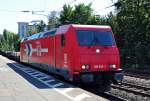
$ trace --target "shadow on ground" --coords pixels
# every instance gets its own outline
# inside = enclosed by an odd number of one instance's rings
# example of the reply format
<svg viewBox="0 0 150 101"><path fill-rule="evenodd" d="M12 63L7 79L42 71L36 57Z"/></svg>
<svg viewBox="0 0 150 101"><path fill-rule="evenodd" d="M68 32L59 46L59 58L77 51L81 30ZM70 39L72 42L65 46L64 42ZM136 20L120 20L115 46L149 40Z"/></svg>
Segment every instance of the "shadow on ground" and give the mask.
<svg viewBox="0 0 150 101"><path fill-rule="evenodd" d="M34 78L28 74L14 66L15 65L17 65L18 67L19 63L7 63L8 66L12 69L18 74L20 75L25 79L31 84L40 89L45 89L52 88L48 86L42 82L35 78ZM65 84L63 85L55 88L67 88L74 87L68 84L63 83ZM57 80L49 84L54 85L61 82L62 84L62 82L56 79ZM21 67L24 68L25 68L25 66Z"/></svg>

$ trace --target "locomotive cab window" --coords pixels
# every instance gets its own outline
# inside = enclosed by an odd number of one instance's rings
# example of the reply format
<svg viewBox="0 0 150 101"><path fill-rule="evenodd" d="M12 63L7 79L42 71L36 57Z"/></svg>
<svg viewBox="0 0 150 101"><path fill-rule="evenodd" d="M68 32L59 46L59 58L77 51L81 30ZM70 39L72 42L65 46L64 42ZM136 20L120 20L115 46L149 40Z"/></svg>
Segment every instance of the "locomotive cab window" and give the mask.
<svg viewBox="0 0 150 101"><path fill-rule="evenodd" d="M115 45L115 41L113 37L113 36L111 31L106 32L108 31L99 31L85 30L77 30L77 36L79 45L86 46L92 46L96 45L105 46L110 46Z"/></svg>
<svg viewBox="0 0 150 101"><path fill-rule="evenodd" d="M63 33L61 36L61 46L65 46L65 37Z"/></svg>

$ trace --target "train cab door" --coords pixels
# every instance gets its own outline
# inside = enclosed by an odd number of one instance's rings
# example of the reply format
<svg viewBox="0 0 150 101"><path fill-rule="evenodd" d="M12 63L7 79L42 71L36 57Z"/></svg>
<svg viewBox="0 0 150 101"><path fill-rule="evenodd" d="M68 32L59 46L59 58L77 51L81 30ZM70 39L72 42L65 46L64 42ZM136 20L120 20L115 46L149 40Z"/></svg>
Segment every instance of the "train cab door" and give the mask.
<svg viewBox="0 0 150 101"><path fill-rule="evenodd" d="M55 38L55 66L58 73L60 71L58 70L62 68L63 60L63 51L65 44L65 38L64 34L59 34L61 35L57 35Z"/></svg>

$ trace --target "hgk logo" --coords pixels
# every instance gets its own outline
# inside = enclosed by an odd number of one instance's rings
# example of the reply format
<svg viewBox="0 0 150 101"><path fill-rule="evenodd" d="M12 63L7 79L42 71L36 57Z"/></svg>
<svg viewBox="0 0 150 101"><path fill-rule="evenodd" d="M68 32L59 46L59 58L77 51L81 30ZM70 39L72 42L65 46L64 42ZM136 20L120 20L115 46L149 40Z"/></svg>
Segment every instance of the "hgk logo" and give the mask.
<svg viewBox="0 0 150 101"><path fill-rule="evenodd" d="M32 44L25 44L25 49L24 50L26 53L26 55L31 56L32 56L33 52L36 52L37 54L37 56L41 56L42 53L47 53L48 52L48 48L43 48L41 47L41 43L40 42L36 42L36 48L34 48L33 49Z"/></svg>

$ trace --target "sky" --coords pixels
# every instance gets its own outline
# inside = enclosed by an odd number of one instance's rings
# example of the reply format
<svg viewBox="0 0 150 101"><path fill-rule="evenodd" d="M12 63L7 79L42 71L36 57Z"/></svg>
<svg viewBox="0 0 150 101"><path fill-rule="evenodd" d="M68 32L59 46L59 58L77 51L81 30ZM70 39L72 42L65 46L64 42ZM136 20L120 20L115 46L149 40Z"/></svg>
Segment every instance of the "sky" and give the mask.
<svg viewBox="0 0 150 101"><path fill-rule="evenodd" d="M72 6L76 5L80 3L84 3L87 4L92 3L92 7L94 10L94 14L103 16L108 14L109 12L114 10L114 7L106 8L107 7L113 4L113 2L115 2L118 0L0 0L0 34L2 34L4 29L6 29L13 32L18 33L18 26L17 22L30 22L34 20L44 20L45 23L47 23L47 17L43 15L47 15L52 11L61 11L64 4L69 4ZM31 14L33 13L29 12L31 13L24 13L20 11L26 11L24 10L35 11L46 11L45 13L39 12L37 13L42 15Z"/></svg>

